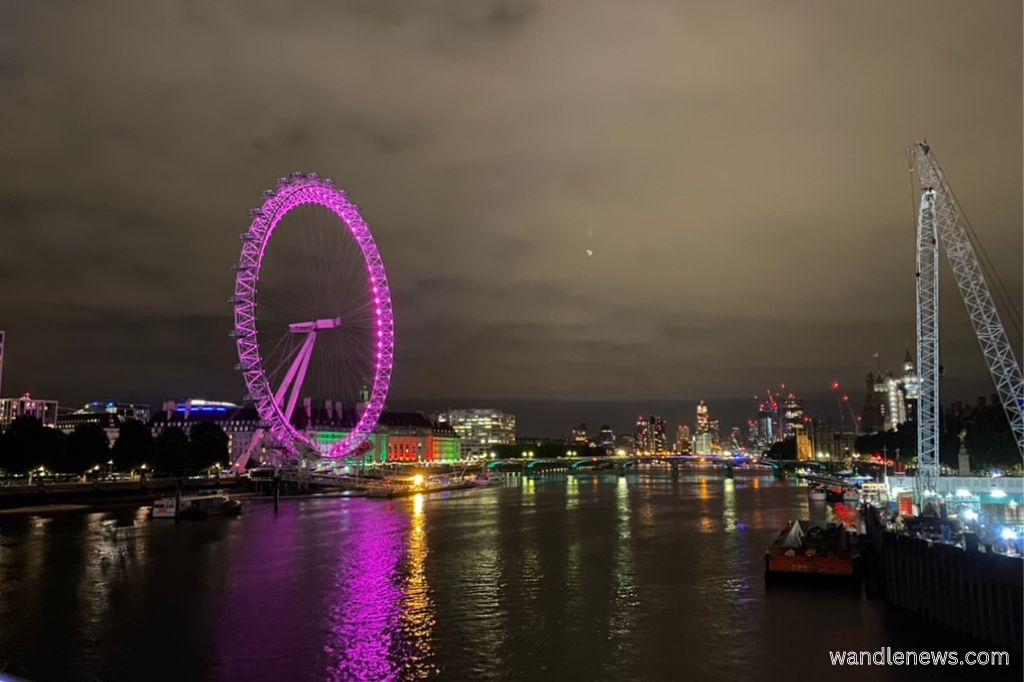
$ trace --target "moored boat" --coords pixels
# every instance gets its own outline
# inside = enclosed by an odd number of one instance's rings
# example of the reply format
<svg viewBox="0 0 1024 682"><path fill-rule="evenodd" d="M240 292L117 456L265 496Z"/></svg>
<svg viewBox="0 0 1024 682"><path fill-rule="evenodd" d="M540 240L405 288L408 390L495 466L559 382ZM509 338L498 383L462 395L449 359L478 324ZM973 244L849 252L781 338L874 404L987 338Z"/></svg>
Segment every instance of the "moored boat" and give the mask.
<svg viewBox="0 0 1024 682"><path fill-rule="evenodd" d="M202 495L182 496L180 514L176 514L178 498L173 497L161 498L154 502L150 511L150 517L155 519L168 518L172 519L177 516L187 519L202 519L211 516L235 516L241 513L241 505L239 501L222 494Z"/></svg>
<svg viewBox="0 0 1024 682"><path fill-rule="evenodd" d="M827 497L825 488L819 485L813 484L808 487L808 497L811 502L825 502Z"/></svg>
<svg viewBox="0 0 1024 682"><path fill-rule="evenodd" d="M846 530L842 524L826 523L804 520L798 520L789 522L765 553L765 570L767 578L790 576L812 576L853 579L858 576L859 554L854 535Z"/></svg>

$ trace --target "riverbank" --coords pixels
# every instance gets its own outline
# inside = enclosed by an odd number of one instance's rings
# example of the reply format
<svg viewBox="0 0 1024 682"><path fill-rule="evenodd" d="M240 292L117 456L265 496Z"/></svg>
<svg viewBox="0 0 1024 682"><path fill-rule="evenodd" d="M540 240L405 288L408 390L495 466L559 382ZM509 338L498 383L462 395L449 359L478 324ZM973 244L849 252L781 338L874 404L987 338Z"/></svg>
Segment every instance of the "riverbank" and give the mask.
<svg viewBox="0 0 1024 682"><path fill-rule="evenodd" d="M95 508L110 508L119 506L151 504L156 499L175 494L179 486L184 494L214 489L225 491L235 495L247 492L249 487L244 480L231 478L217 478L179 479L158 479L52 484L48 485L0 487L0 514L36 513L40 510L67 511Z"/></svg>

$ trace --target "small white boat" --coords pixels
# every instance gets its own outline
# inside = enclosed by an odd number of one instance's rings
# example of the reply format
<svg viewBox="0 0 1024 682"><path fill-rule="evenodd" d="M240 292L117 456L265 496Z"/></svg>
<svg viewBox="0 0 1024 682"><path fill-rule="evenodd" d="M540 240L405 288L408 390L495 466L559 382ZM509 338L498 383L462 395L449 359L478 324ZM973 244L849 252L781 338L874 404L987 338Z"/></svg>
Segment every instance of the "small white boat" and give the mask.
<svg viewBox="0 0 1024 682"><path fill-rule="evenodd" d="M170 498L162 498L155 501L152 506L150 512L150 517L155 519L160 518L174 518L176 509L176 499L172 497Z"/></svg>
<svg viewBox="0 0 1024 682"><path fill-rule="evenodd" d="M826 490L822 487L813 485L808 488L808 497L811 502L824 502L827 498Z"/></svg>
<svg viewBox="0 0 1024 682"><path fill-rule="evenodd" d="M181 496L181 507L180 518L195 519L200 519L215 515L232 516L241 513L241 504L226 495L220 494L212 494L208 495ZM175 518L177 501L175 497L169 497L155 500L150 513L151 518Z"/></svg>

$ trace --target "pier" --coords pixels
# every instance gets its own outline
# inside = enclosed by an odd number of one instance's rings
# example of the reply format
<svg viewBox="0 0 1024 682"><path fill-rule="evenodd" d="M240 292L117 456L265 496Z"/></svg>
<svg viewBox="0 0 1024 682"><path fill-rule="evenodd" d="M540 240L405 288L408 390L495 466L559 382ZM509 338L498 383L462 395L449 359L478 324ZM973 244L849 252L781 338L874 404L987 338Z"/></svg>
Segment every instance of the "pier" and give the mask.
<svg viewBox="0 0 1024 682"><path fill-rule="evenodd" d="M1024 644L1024 560L991 552L981 552L975 547L963 548L887 530L875 508L865 505L862 510L866 531L867 577L891 604L939 623L977 640L1018 652Z"/></svg>

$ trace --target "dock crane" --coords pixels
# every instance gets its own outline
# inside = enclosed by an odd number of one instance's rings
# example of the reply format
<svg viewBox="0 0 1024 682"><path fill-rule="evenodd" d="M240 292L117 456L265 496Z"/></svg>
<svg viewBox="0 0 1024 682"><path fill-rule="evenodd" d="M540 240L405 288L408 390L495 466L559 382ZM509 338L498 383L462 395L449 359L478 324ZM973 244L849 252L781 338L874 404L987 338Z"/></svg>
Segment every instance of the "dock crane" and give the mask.
<svg viewBox="0 0 1024 682"><path fill-rule="evenodd" d="M917 371L920 382L917 427L919 466L919 493L935 491L939 469L939 405L938 254L941 241L1012 431L1019 451L1024 457L1024 379L983 272L969 234L970 226L927 142L921 141L908 148L908 161L917 181L915 192L919 194L917 221Z"/></svg>

